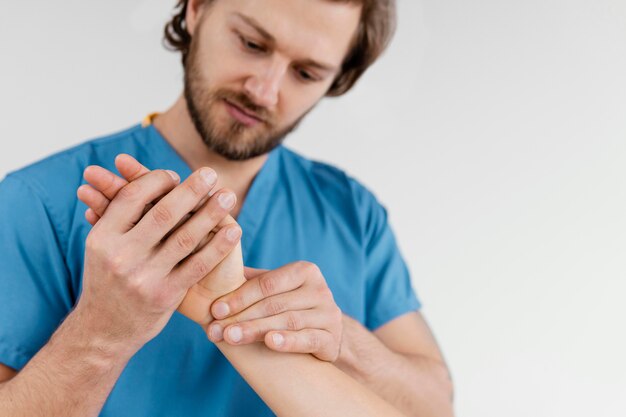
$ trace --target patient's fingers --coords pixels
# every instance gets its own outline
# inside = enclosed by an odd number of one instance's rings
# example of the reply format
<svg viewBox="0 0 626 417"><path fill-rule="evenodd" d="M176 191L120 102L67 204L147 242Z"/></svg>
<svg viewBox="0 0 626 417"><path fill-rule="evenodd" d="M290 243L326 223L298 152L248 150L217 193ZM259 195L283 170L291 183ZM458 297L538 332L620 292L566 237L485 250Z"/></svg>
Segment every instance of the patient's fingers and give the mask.
<svg viewBox="0 0 626 417"><path fill-rule="evenodd" d="M86 204L89 208L85 215L86 219L93 225L102 217L108 205L122 187L128 183L150 172L148 168L144 166L133 157L127 154L119 154L115 159L115 165L123 178L100 166L91 166L86 169L84 175L89 184L79 187L77 192L78 198ZM197 203L191 213L182 218L173 229L174 231L183 223L205 203L213 192L211 192ZM147 212L163 197L159 196L156 200L149 204L144 208L142 216ZM203 239L200 246L203 246L212 237L213 232Z"/></svg>
<svg viewBox="0 0 626 417"><path fill-rule="evenodd" d="M116 167L120 173L126 180L126 181L130 182L142 176L150 171L150 170L137 161L135 158L130 155L126 154L119 154L115 159L115 163Z"/></svg>
<svg viewBox="0 0 626 417"><path fill-rule="evenodd" d="M83 173L83 176L86 181L110 200L112 200L120 189L127 184L127 181L104 168L96 165L91 165L86 168Z"/></svg>
<svg viewBox="0 0 626 417"><path fill-rule="evenodd" d="M103 216L110 202L110 200L100 192L88 184L83 184L77 191L77 195L79 199L88 206L88 208L85 213L85 217L92 226ZM141 217L152 208L154 204L152 203L145 206Z"/></svg>
<svg viewBox="0 0 626 417"><path fill-rule="evenodd" d="M88 184L85 184L80 186L77 190L77 195L78 199L87 205L99 219L103 215L110 201L103 193Z"/></svg>
<svg viewBox="0 0 626 417"><path fill-rule="evenodd" d="M114 199L121 188L130 182L142 176L150 171L131 156L127 154L121 154L116 157L115 162L117 168L124 177L123 178L104 168L96 165L87 167L84 172L84 178L90 184L81 186L77 191L78 198L86 204L90 209L85 214L86 219L93 225L102 217L111 200ZM151 208L153 204L149 204L144 209L144 214Z"/></svg>
<svg viewBox="0 0 626 417"><path fill-rule="evenodd" d="M88 208L85 213L85 217L88 222L93 226L95 225L100 218L91 208Z"/></svg>

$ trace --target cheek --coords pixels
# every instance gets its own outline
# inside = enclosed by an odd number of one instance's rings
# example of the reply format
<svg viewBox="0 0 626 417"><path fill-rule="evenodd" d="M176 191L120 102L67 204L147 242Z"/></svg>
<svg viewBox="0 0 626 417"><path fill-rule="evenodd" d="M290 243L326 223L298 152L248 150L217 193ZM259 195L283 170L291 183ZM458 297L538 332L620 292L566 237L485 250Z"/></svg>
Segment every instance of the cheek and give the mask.
<svg viewBox="0 0 626 417"><path fill-rule="evenodd" d="M249 67L233 47L231 39L226 38L220 39L214 38L213 42L205 42L200 49L196 65L204 80L209 83L212 89L218 88L228 88L238 90L241 86L241 80L245 79L246 74L245 69Z"/></svg>
<svg viewBox="0 0 626 417"><path fill-rule="evenodd" d="M322 98L325 91L306 91L306 88L302 88L294 90L290 89L285 89L282 94L279 108L281 124L288 125L293 123L305 114Z"/></svg>

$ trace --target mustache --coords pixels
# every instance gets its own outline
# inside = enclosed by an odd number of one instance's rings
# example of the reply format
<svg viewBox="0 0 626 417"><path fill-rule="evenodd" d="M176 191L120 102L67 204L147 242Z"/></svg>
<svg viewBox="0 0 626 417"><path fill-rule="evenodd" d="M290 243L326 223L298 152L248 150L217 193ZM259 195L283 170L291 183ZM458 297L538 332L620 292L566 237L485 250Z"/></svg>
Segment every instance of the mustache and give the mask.
<svg viewBox="0 0 626 417"><path fill-rule="evenodd" d="M264 120L269 122L272 120L271 113L265 107L257 105L250 97L243 93L238 93L228 90L220 90L214 95L219 99L223 99L227 100L256 115L260 118Z"/></svg>

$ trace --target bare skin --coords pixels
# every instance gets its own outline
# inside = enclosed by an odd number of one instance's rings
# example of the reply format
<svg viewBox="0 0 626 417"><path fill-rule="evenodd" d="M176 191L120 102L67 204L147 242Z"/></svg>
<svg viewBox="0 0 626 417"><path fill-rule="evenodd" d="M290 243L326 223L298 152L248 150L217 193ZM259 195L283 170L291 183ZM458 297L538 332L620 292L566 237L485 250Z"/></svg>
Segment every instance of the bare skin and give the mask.
<svg viewBox="0 0 626 417"><path fill-rule="evenodd" d="M258 336L236 342L226 341L231 345L241 345L263 340L270 349L285 352L321 352L317 358L323 358L324 352L334 353L337 346L341 346L341 355L333 356L336 366L405 412L411 414L418 410L420 415L451 415L452 398L441 394L451 391L449 373L428 327L418 314L411 313L397 319L377 330L376 336L356 321L343 315L343 336L340 340L319 338L314 339L320 328L307 328L298 332L284 331L279 320L272 320L273 316L283 313L274 309L267 311L267 305L272 302L275 294L281 294L283 306L292 314L299 311L288 310L292 305L287 297L292 297L296 306L303 299L319 297L319 290L300 289L300 293L288 291L293 282L301 283L320 273L309 264L295 263L285 271L280 267L273 276L269 271L246 269L247 282L232 292L217 299L233 306L235 317L216 321L209 326L209 338L222 340L211 335L211 330L216 323L234 323ZM90 207L86 212L86 218L94 223L104 212L109 203L108 196L116 191L115 186L111 186L103 193L88 185L82 185L77 195ZM307 312L321 318L319 327L327 326L330 335L337 320L342 320L341 312L321 310ZM121 173L132 172L142 175L150 171L130 156L119 156L125 166L117 166ZM115 174L99 169L86 175L94 186L101 183L97 177L109 177ZM267 318L270 324L259 324L259 320L246 318L251 316ZM114 183L120 187L125 184L124 179L115 176ZM276 343L275 334L286 335L280 344ZM261 284L261 278L273 280L270 284ZM441 414L446 408L451 414ZM288 289L283 293L281 286Z"/></svg>
<svg viewBox="0 0 626 417"><path fill-rule="evenodd" d="M178 178L163 170L154 171L121 189L116 200L109 205L107 214L87 236L83 281L83 291L75 308L47 343L15 378L2 385L0 392L0 410L6 416L35 415L96 415L127 362L141 347L160 332L189 289L215 268L236 245L241 234L237 224L222 228L203 249L191 254L195 244L217 226L234 204L234 195L226 190L216 193L183 225L170 235L171 230L181 218L195 207L214 186L217 178L212 170L205 168L196 172L180 185ZM144 206L164 193L169 193L143 215Z"/></svg>
<svg viewBox="0 0 626 417"><path fill-rule="evenodd" d="M191 287L211 273L210 287L219 297L223 289L243 284L246 280L237 268L224 269L222 275L211 274L237 243L241 232L236 224L223 225L200 250L193 251L209 232L216 228L234 202L227 191L219 190L182 224L181 220L197 206L215 184L206 168L196 172L181 184L169 173L161 170L149 172L121 188L88 236L82 294L75 309L43 348L18 375L0 386L1 416L47 415L52 416L96 416L123 368L136 351L160 332ZM394 408L332 366L306 355L284 355L270 351L262 345L248 345L242 348L219 342L218 347L277 415L286 416L344 415L348 414L401 416ZM144 214L144 208L164 192L168 193ZM242 272L243 263L240 255L238 261ZM328 401L319 403L320 396Z"/></svg>
<svg viewBox="0 0 626 417"><path fill-rule="evenodd" d="M202 279L189 289L177 310L202 326L206 332L209 324L214 319L210 313L210 307L219 294L232 291L240 286L239 280L229 284L225 279L219 280L213 279L214 276L231 277L238 277L243 276L243 266L241 262L241 247L239 241L235 246L215 268ZM85 215L87 219L93 226L100 219L110 202L125 185L141 177L149 171L130 156L121 154L116 160L116 166L126 179L126 181L97 166L88 167L84 174L85 178L99 190L85 186L78 189L77 194L79 198L87 199L93 204L93 209L88 210ZM188 246L194 251L203 247L208 240L220 230L227 227L236 227L236 222L228 213L215 227L209 234L200 238L199 242L184 234L175 235L180 246ZM189 219L193 214L185 214L173 228L178 231L178 226ZM193 211L200 208L209 197L208 192L197 204ZM150 203L144 210L145 212L155 205ZM234 208L236 202L232 201L228 207ZM217 175L214 182L217 183Z"/></svg>
<svg viewBox="0 0 626 417"><path fill-rule="evenodd" d="M226 295L219 298L220 305L215 303L214 290L188 294L183 302L186 311L196 312L193 316L202 318L203 328L212 342L225 340L232 345L246 344L262 341L271 349L284 352L301 353L311 353L319 359L333 362L338 358L341 343L342 315L320 271L312 263L296 262L271 271L247 269L246 282ZM82 185L77 192L78 197L89 207L84 216L93 226L103 216L110 201L125 184L150 171L129 155L119 155L115 162L124 179L100 167L87 167L84 176L91 185ZM224 270L224 263L235 272L241 267L236 264L238 257L229 254L216 270ZM211 285L211 274L199 284L203 289ZM233 218L228 215L222 223L232 225ZM221 319L212 323L212 316ZM230 310L224 313L224 306Z"/></svg>
<svg viewBox="0 0 626 417"><path fill-rule="evenodd" d="M261 3L247 0L216 1L209 15L199 1L191 0L187 12L187 28L192 37L201 40L197 56L201 64L199 75L201 90L224 88L243 94L263 108L278 129L284 128L299 119L324 96L341 65L355 33L359 10L341 2L267 0ZM408 415L429 415L446 416L452 414L451 398L452 386L440 352L422 316L416 312L393 320L372 333L347 318L343 320L343 341L335 365L374 390ZM235 192L238 202L230 212L235 217L254 177L265 161L266 154L243 161L231 161L214 152L205 143L192 122L185 99L182 95L171 109L155 119L155 126L193 170L209 165L220 173L216 189L227 187ZM224 127L230 120L223 103L215 103L204 113L213 115L218 127ZM240 136L232 138L233 143L244 143L254 137L265 133L269 125L265 123L245 130ZM268 43L255 28L235 17L235 13L253 17L256 24L273 36L273 43ZM248 314L249 303L231 306L233 314ZM79 352L61 350L63 355L50 356L47 360L65 360L68 353L80 358ZM0 380L16 375L14 371L0 365ZM314 267L307 266L306 276L321 283ZM82 401L77 385L66 392L78 401ZM322 71L309 65L309 61L324 62L328 70ZM244 353L249 345L234 346L233 354ZM298 349L298 344L285 343L281 350ZM312 82L301 77L302 71L315 76ZM101 377L105 382L116 376L114 372ZM344 407L344 415L361 414ZM37 362L43 370L47 362L40 358ZM217 346L225 346L230 342L227 331L226 343L220 341ZM66 331L73 337L70 318ZM248 372L251 379L263 373ZM272 338L263 337L267 345L271 346ZM242 286L240 290L247 292L253 286ZM337 389L344 396L349 390ZM261 47L264 53L257 53L256 47ZM271 392L264 399L270 403ZM73 362L66 361L69 370ZM224 294L227 301L233 296ZM56 334L56 340L65 340ZM106 386L98 388L106 392ZM322 376L312 371L311 375ZM97 395L88 400L97 400ZM107 370L118 368L107 366Z"/></svg>

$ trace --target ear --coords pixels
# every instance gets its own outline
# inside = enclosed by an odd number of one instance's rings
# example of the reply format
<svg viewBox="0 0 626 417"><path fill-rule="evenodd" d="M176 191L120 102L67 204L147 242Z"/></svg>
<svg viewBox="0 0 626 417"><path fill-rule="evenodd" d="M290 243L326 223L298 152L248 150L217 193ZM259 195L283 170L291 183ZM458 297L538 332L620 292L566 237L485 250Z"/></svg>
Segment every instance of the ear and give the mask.
<svg viewBox="0 0 626 417"><path fill-rule="evenodd" d="M205 8L205 3L212 0L189 0L187 6L185 18L187 29L187 31L191 37L194 33L202 16L203 12Z"/></svg>

